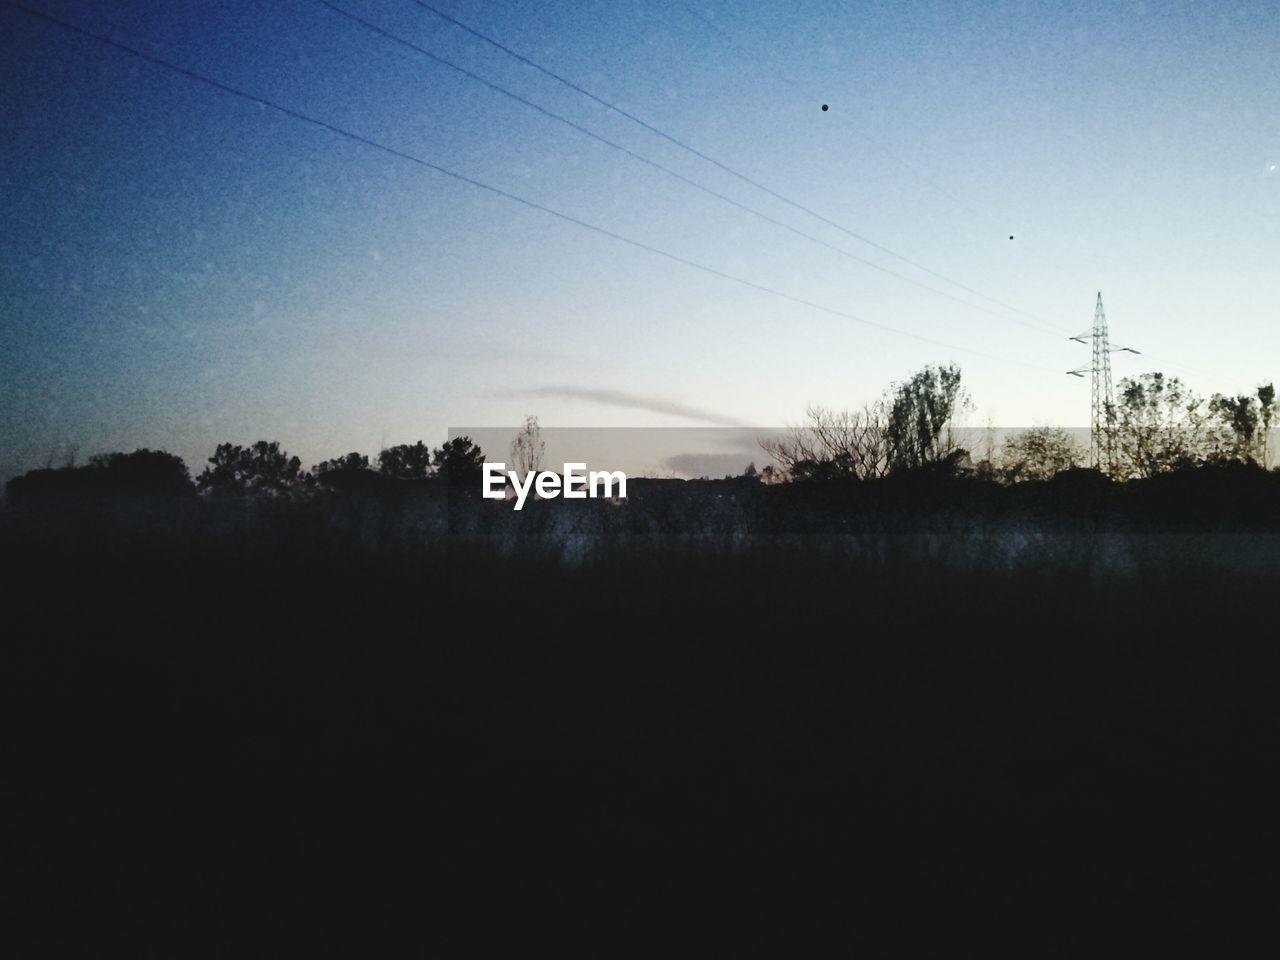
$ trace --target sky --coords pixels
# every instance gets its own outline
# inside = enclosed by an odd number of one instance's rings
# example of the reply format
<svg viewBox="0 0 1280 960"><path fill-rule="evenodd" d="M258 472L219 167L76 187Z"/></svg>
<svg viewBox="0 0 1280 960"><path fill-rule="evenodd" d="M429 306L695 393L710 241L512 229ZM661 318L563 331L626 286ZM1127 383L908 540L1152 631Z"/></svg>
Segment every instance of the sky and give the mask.
<svg viewBox="0 0 1280 960"><path fill-rule="evenodd" d="M333 0L334 4L680 176L662 171L397 43L315 0L81 3L29 0L30 6L255 96L635 242L626 242L214 88L0 3L0 476L107 450L169 449L197 472L217 443L275 439L306 462L411 441L443 442L451 425L516 426L532 413L547 427L779 426L800 421L808 404L857 407L927 363L959 363L973 401L970 423L1087 425L1090 384L1064 372L1089 363L1088 349L1066 338L1089 328L1100 290L1114 341L1143 351L1114 357L1115 379L1158 369L1204 393L1246 391L1280 374L1280 3L918 3L552 0L431 0L439 10L650 125L637 124L409 0Z"/></svg>

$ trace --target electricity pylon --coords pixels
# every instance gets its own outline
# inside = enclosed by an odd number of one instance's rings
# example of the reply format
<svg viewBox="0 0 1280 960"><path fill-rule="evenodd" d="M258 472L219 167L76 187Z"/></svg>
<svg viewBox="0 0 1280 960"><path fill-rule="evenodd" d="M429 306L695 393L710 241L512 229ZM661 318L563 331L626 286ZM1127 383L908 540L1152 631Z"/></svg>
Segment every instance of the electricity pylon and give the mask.
<svg viewBox="0 0 1280 960"><path fill-rule="evenodd" d="M1089 372L1092 378L1091 433L1090 462L1093 467L1114 472L1116 465L1112 434L1113 402L1110 354L1116 352L1140 353L1132 348L1110 345L1106 318L1100 291L1097 298L1092 329L1069 339L1084 344L1092 342L1092 365L1068 371L1068 375L1082 377Z"/></svg>

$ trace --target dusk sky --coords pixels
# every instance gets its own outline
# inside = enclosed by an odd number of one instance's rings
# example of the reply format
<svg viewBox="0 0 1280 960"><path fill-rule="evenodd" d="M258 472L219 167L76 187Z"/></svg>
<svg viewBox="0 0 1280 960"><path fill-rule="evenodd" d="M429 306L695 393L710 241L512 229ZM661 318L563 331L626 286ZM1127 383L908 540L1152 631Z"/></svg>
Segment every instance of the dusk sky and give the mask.
<svg viewBox="0 0 1280 960"><path fill-rule="evenodd" d="M30 0L30 6L230 86L705 267L869 322L822 311L629 245L208 86L5 5L1 7L0 478L66 455L150 447L174 451L197 473L217 443L275 439L307 461L419 439L439 445L451 425L515 425L532 413L548 426L779 425L800 420L808 403L856 407L928 362L958 362L975 403L968 423L1087 425L1090 385L1063 372L1088 363L1088 349L1065 338L1088 328L1101 290L1115 341L1144 351L1115 357L1115 378L1163 369L1203 393L1245 391L1280 374L1280 3L595 2L431 0L433 6L830 222L817 219L598 104L409 0L333 0L338 6L736 202L903 276L882 272L733 206L393 42L314 0L204 4Z"/></svg>

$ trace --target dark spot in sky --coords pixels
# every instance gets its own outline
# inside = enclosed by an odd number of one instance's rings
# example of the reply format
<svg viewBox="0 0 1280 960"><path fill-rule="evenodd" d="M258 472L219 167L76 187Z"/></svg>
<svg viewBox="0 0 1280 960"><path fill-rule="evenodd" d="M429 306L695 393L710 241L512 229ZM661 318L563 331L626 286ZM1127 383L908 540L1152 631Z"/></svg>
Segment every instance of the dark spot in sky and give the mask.
<svg viewBox="0 0 1280 960"><path fill-rule="evenodd" d="M821 108L823 112L828 111L829 108L827 104L823 104Z"/></svg>
<svg viewBox="0 0 1280 960"><path fill-rule="evenodd" d="M1013 240L1015 236L1011 235L1009 237L1010 240Z"/></svg>

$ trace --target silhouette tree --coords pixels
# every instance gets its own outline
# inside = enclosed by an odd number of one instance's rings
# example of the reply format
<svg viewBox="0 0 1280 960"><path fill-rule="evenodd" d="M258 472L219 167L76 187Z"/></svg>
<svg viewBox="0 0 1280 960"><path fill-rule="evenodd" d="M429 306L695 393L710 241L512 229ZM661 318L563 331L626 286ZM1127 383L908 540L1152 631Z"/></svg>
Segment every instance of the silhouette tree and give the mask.
<svg viewBox="0 0 1280 960"><path fill-rule="evenodd" d="M314 467L313 474L316 481L327 486L347 486L372 479L376 476L370 468L368 456L353 452L344 456L323 461Z"/></svg>
<svg viewBox="0 0 1280 960"><path fill-rule="evenodd" d="M954 365L941 366L929 365L892 390L889 397L885 433L890 471L902 471L958 462L961 452L955 443L952 428L953 417L959 411L969 406L968 396L962 388L960 368Z"/></svg>
<svg viewBox="0 0 1280 960"><path fill-rule="evenodd" d="M213 456L197 481L200 490L216 496L237 496L256 495L279 496L301 488L306 483L299 458L289 456L277 442L259 441L247 448L227 443L218 445Z"/></svg>
<svg viewBox="0 0 1280 960"><path fill-rule="evenodd" d="M541 438L540 429L536 415L527 417L520 431L512 442L510 450L511 468L521 475L541 470L545 452L545 443Z"/></svg>
<svg viewBox="0 0 1280 960"><path fill-rule="evenodd" d="M760 478L761 482L767 485L771 485L784 482L786 478L784 471L773 464L767 464L760 472Z"/></svg>
<svg viewBox="0 0 1280 960"><path fill-rule="evenodd" d="M428 478L432 472L432 454L430 448L421 441L411 444L396 445L383 450L378 457L378 471L387 476L407 480L418 480Z"/></svg>
<svg viewBox="0 0 1280 960"><path fill-rule="evenodd" d="M188 469L181 457L162 451L154 451L143 448L130 453L112 453L95 455L90 458L90 469L97 472L106 486L118 491L154 494L182 494L192 492L193 486Z"/></svg>
<svg viewBox="0 0 1280 960"><path fill-rule="evenodd" d="M926 367L876 401L856 411L836 411L813 405L807 411L807 424L790 430L784 437L764 439L760 445L794 480L847 478L864 479L881 477L893 472L936 466L955 467L965 456L955 443L951 425L955 414L971 405L961 385L961 370L955 365Z"/></svg>
<svg viewBox="0 0 1280 960"><path fill-rule="evenodd" d="M782 472L797 480L840 477L864 479L886 475L889 465L886 431L886 407L882 400L855 411L835 411L819 406L810 406L806 412L807 424L792 429L784 436L761 441L761 446L784 470L771 473L771 482Z"/></svg>
<svg viewBox="0 0 1280 960"><path fill-rule="evenodd" d="M1254 462L1266 467L1269 460L1269 434L1276 410L1275 388L1271 383L1258 387L1256 394L1231 397L1215 394L1209 402L1209 411L1222 429L1220 456L1245 462Z"/></svg>
<svg viewBox="0 0 1280 960"><path fill-rule="evenodd" d="M1022 432L1006 440L1001 455L1001 468L1006 477L1012 480L1048 480L1061 471L1077 468L1085 460L1085 451L1081 444L1066 430L1056 427L1036 427Z"/></svg>
<svg viewBox="0 0 1280 960"><path fill-rule="evenodd" d="M130 453L116 452L92 456L88 465L77 467L73 465L31 471L10 481L6 488L8 495L16 499L68 494L84 496L130 494L165 496L190 494L194 489L186 464L180 457L166 452L140 449Z"/></svg>
<svg viewBox="0 0 1280 960"><path fill-rule="evenodd" d="M478 483L481 475L484 455L480 448L466 436L461 436L447 442L444 446L435 450L434 461L438 474L452 485L461 484Z"/></svg>
<svg viewBox="0 0 1280 960"><path fill-rule="evenodd" d="M347 472L366 471L370 469L368 456L353 452L343 456L320 462L314 467L314 473L319 477L338 472Z"/></svg>
<svg viewBox="0 0 1280 960"><path fill-rule="evenodd" d="M1166 377L1159 372L1144 374L1136 379L1127 378L1121 381L1112 417L1113 443L1120 477L1145 477L1202 463L1213 452L1212 439L1206 430L1207 416L1203 409L1203 401L1176 377Z"/></svg>
<svg viewBox="0 0 1280 960"><path fill-rule="evenodd" d="M1262 434L1260 446L1261 454L1261 464L1264 468L1268 468L1270 464L1270 438L1272 426L1275 421L1278 410L1276 391L1273 384L1269 383L1258 388L1256 394L1259 400L1262 423Z"/></svg>

